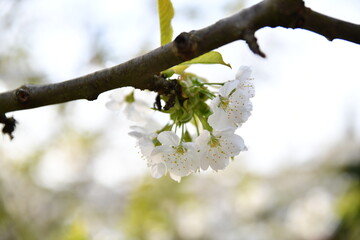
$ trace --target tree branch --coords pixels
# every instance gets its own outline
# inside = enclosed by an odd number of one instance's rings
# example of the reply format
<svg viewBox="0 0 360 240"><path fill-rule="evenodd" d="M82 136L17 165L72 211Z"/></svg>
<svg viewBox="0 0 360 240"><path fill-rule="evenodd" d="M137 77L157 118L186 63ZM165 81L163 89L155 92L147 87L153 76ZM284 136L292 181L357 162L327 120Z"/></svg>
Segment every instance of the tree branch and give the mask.
<svg viewBox="0 0 360 240"><path fill-rule="evenodd" d="M306 29L322 35L330 40L337 38L360 44L360 26L323 15L305 7L302 0L265 0L230 17L222 19L214 24L202 29L181 34L172 42L139 57L113 67L104 69L81 77L59 83L42 85L25 85L17 89L0 94L0 117L8 112L67 102L79 99L95 100L99 94L112 89L128 86L140 89L147 89L159 92L169 84L164 79L156 77L160 72L180 63L201 55L207 52L237 40L245 40L255 54L265 57L258 44L254 35L257 30L266 27L278 27Z"/></svg>
<svg viewBox="0 0 360 240"><path fill-rule="evenodd" d="M308 8L307 7L304 13L304 24L300 27L314 32L315 32L324 36L330 41L337 39L341 39L349 41L355 43L360 44L360 25L354 24L340 20L315 12Z"/></svg>

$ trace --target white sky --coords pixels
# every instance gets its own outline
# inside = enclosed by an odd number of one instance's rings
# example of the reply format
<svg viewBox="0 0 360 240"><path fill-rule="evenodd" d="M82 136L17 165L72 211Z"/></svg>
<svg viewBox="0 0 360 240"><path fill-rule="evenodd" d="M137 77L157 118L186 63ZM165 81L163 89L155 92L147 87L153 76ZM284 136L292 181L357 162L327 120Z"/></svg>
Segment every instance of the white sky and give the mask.
<svg viewBox="0 0 360 240"><path fill-rule="evenodd" d="M328 41L323 37L308 31L265 28L256 33L261 48L267 55L266 60L253 55L242 40L223 47L219 50L223 55L225 60L233 66L232 70L222 66L195 66L190 70L213 81L226 81L234 78L237 68L241 65L251 65L256 84L256 95L253 100L254 110L249 120L238 132L244 139L250 151L241 154L241 160L253 170L263 172L270 172L282 166L309 160L325 150L342 137L348 123L354 124L359 139L360 133L360 46L342 40ZM89 26L94 23L102 29L102 42L113 52L109 63L114 64L120 63L135 56L144 48L142 38L148 38L150 43L146 46L149 50L158 46L159 34L156 12L156 1L144 0L121 1L111 0L69 0L55 1L35 0L30 2L22 23L23 27L29 20L36 22L35 28L31 28L28 42L35 64L49 74L51 81L60 81L96 70L84 67L90 55L90 44L87 33ZM136 143L127 136L129 123L121 115L110 113L104 106L109 97L107 92L94 102L79 101L71 104L76 104L78 111L74 112L73 123L88 131L100 128L111 119L114 130L109 135L109 148L94 167L94 174L97 179L106 184L144 172L146 163L141 160L135 147L129 147L129 143ZM3 141L4 148L8 149L10 158L22 152L26 153L28 148L46 141L46 135L38 134L40 128L43 133L55 131L52 124L54 113L50 106L38 109L13 113L20 123L14 142ZM222 10L225 1L191 0L173 0L176 12L174 22L174 36L181 32L204 27L229 14ZM356 23L360 23L360 3L356 1L320 1L311 0L305 1L307 6L326 14ZM187 12L189 5L197 7L195 12ZM95 111L98 117L95 121L88 121ZM125 159L120 159L125 151L129 156ZM246 1L248 6L259 1ZM195 14L195 18L190 20L187 16Z"/></svg>

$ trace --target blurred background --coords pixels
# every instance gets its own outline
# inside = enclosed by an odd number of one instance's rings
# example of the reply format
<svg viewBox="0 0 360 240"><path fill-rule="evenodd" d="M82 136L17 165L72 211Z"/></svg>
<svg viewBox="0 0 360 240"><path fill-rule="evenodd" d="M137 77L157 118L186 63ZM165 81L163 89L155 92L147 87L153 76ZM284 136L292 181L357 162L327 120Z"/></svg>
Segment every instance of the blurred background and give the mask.
<svg viewBox="0 0 360 240"><path fill-rule="evenodd" d="M13 141L2 135L0 147L0 240L25 240L46 239L50 240L185 239L242 239L257 240L280 239L317 240L344 239L360 240L360 46L341 40L328 41L322 36L302 30L264 28L256 33L261 48L267 55L266 59L253 55L243 41L235 42L218 49L233 68L221 66L191 66L189 70L215 83L233 79L239 65L252 66L257 93L253 101L254 108L251 118L237 131L244 139L249 150L239 155L226 170L217 172L210 171L186 177L179 184L167 177L152 179L133 138L128 137L129 126L146 124L129 121L122 112L112 112L105 107L111 92L103 93L96 102L80 101L11 113L19 123ZM11 90L27 83L52 83L66 80L123 62L158 47L160 42L156 0L0 0L0 91ZM257 2L248 0L173 0L175 15L173 22L174 36L182 32L202 28ZM360 24L360 2L356 0L337 1L307 0L305 5L325 14L355 23ZM135 94L151 107L154 101L154 94L140 91ZM150 113L161 124L163 117ZM124 88L119 94L125 94L132 90Z"/></svg>

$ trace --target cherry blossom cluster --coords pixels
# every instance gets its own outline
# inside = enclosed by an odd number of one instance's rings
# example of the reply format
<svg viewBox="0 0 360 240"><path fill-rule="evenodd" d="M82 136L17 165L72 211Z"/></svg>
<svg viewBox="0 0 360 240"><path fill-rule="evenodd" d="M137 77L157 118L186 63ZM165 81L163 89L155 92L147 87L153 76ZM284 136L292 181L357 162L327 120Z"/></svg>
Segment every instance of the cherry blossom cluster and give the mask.
<svg viewBox="0 0 360 240"><path fill-rule="evenodd" d="M138 126L134 126L129 134L137 139L137 143L143 156L146 160L152 176L156 178L159 178L169 173L170 177L176 181L180 181L182 177L210 168L216 171L221 170L227 167L231 158L233 158L243 151L247 150L243 140L239 135L235 134L236 129L249 119L252 109L252 104L250 100L255 94L254 86L251 76L251 69L243 65L238 71L234 80L218 84L208 83L193 75L182 74L178 79L181 89L180 96L172 98L173 103L171 108L166 110L156 109L169 114L170 114L170 123L157 132L149 132L146 128ZM194 125L196 129L196 134L190 134L187 127L188 123ZM216 92L209 90L214 85L220 85L220 89ZM164 102L169 101L169 96L163 96ZM113 99L108 105L114 105ZM210 100L210 104L206 103Z"/></svg>

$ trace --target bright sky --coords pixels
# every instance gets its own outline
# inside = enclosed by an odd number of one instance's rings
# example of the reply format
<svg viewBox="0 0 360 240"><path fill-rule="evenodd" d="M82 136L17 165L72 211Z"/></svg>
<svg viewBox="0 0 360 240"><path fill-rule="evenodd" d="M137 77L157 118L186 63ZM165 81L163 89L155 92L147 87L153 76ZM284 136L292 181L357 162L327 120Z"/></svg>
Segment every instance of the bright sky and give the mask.
<svg viewBox="0 0 360 240"><path fill-rule="evenodd" d="M245 164L255 171L268 172L283 166L311 159L324 151L342 137L348 124L354 124L358 139L360 135L360 71L359 67L360 46L341 40L330 42L323 37L307 31L265 28L256 33L261 48L267 55L266 60L253 55L244 42L236 42L223 47L219 50L223 55L225 60L233 66L231 70L221 66L201 66L191 67L190 71L216 82L234 79L237 68L241 65L251 65L257 93L253 101L254 107L253 114L238 132L244 139L250 151L240 154ZM92 24L101 27L101 32L94 32L94 36L100 33L102 44L113 52L108 65L120 63L137 55L143 49L153 49L159 45L158 26L156 15L156 1L144 0L121 1L111 0L73 0L51 1L35 0L29 2L21 23L24 27L29 20L36 22L35 28L29 28L29 47L33 55L34 63L49 74L51 81L60 81L96 70L84 67L90 56L91 41L86 33ZM128 127L134 123L129 122L120 114L113 114L104 107L110 93L104 93L96 102L76 101L77 110L72 117L73 123L88 131L101 128L105 123L114 128L108 137L109 143L104 155L100 157L94 169L94 175L100 181L106 184L141 173L146 169L146 163L139 157L137 148L129 148L129 143L136 142L127 136ZM3 139L4 147L8 149L10 156L27 152L28 148L46 141L47 133L54 131L53 121L54 113L50 106L38 109L13 113L20 123L16 133L16 140L10 143ZM209 0L173 0L176 13L173 23L175 36L181 32L204 27L228 15L225 6L226 1ZM340 1L311 0L305 1L307 6L326 14L356 23L360 23L360 3L356 1ZM51 167L63 164L61 158L53 157ZM87 121L96 112L96 121ZM245 5L249 6L258 1L247 1ZM47 172L49 164L44 164L43 172ZM149 43L144 46L143 38L149 39ZM126 159L122 159L124 151L128 154ZM189 6L197 7L189 12ZM65 176L58 176L59 182Z"/></svg>

